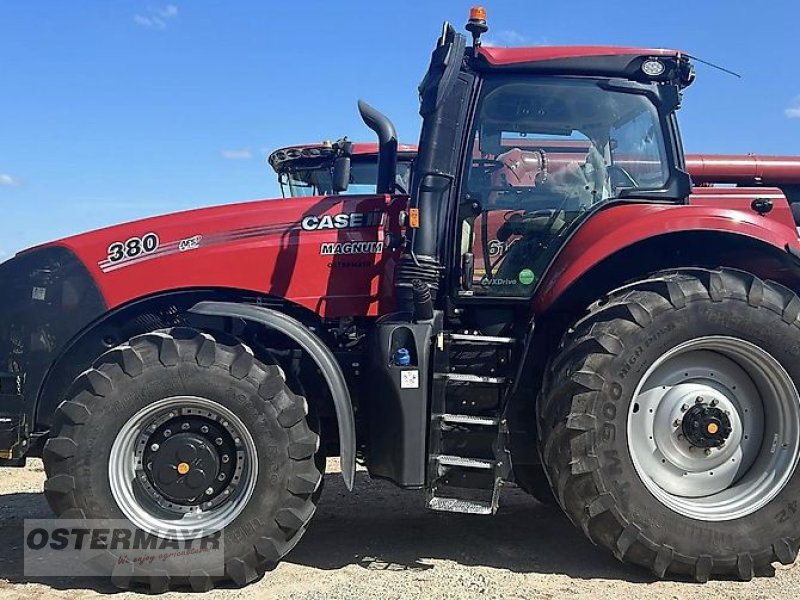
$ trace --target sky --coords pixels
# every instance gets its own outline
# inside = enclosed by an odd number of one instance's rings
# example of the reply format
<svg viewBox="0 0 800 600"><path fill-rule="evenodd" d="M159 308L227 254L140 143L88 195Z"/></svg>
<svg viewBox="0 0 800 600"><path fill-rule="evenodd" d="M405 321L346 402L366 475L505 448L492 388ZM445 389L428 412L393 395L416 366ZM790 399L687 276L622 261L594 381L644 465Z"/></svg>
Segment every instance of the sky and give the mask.
<svg viewBox="0 0 800 600"><path fill-rule="evenodd" d="M417 89L444 19L462 28L471 3L457 0L419 2L388 0L305 1L224 0L0 0L0 261L30 245L111 224L189 208L279 195L274 174L264 161L270 151L284 145L333 139L371 140L373 135L359 119L355 102L362 97L392 118L402 141L416 144L419 128ZM490 30L485 39L494 45L603 44L677 48L740 73L741 79L698 64L698 80L686 93L680 120L687 152L800 154L800 66L797 62L800 8L798 0L678 0L651 4L640 0L588 1L485 0Z"/></svg>

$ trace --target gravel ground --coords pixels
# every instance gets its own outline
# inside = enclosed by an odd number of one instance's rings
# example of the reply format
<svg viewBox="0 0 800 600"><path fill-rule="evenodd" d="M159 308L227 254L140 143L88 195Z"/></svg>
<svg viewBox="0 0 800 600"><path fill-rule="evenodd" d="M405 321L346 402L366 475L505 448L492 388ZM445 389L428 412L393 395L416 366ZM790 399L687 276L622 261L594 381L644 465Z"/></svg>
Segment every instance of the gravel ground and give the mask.
<svg viewBox="0 0 800 600"><path fill-rule="evenodd" d="M500 513L495 518L433 513L423 508L423 497L417 493L401 491L385 483L371 480L363 470L358 473L356 491L349 494L344 488L335 462L331 460L320 507L306 536L277 569L246 589L224 589L202 594L167 593L160 597L166 600L181 598L228 600L242 598L321 599L468 598L537 599L562 598L616 600L628 598L669 599L790 599L800 597L800 568L778 566L775 578L760 578L751 582L715 581L704 585L671 581L655 581L644 571L622 565L606 553L592 546L557 509L540 505L518 490L505 490ZM41 493L44 475L40 461L30 461L27 469L0 469L0 584L0 599L89 599L113 594L115 600L143 599L145 595L114 590L106 581L68 578L27 581L22 572L22 524L24 518L48 518L51 514Z"/></svg>

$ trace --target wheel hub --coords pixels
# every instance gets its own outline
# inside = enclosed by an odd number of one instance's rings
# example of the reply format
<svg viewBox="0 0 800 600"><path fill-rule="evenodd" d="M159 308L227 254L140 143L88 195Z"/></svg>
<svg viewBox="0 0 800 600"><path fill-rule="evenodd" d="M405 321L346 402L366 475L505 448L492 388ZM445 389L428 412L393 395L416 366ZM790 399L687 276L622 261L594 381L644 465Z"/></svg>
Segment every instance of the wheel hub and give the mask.
<svg viewBox="0 0 800 600"><path fill-rule="evenodd" d="M192 433L180 433L171 437L161 445L155 453L151 451L152 459L149 466L150 479L155 489L167 497L186 504L194 503L208 487L215 483L221 463L220 457L213 447L200 435Z"/></svg>
<svg viewBox="0 0 800 600"><path fill-rule="evenodd" d="M177 412L172 411L156 417L140 435L138 444L142 468L139 481L148 497L164 508L191 511L198 507L210 508L225 500L237 486L244 456L238 448L241 442L226 420L218 418L213 413L201 414L183 411Z"/></svg>
<svg viewBox="0 0 800 600"><path fill-rule="evenodd" d="M707 336L680 344L657 359L640 380L629 413L627 430L629 451L638 474L649 491L662 503L678 513L697 519L714 521L735 519L761 508L782 489L797 464L800 448L800 397L791 378L780 364L761 347L737 338L722 336Z"/></svg>
<svg viewBox="0 0 800 600"><path fill-rule="evenodd" d="M688 442L694 446L702 448L718 448L724 445L732 431L730 419L724 412L715 406L703 404L696 404L685 413L681 426L683 434Z"/></svg>

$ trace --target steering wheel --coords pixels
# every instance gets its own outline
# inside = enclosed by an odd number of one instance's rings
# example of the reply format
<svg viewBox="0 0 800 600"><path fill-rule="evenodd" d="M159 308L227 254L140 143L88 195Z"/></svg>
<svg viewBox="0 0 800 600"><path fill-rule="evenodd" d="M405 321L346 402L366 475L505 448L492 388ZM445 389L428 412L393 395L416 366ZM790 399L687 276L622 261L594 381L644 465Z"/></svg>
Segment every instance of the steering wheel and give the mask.
<svg viewBox="0 0 800 600"><path fill-rule="evenodd" d="M560 211L553 209L545 209L523 213L512 213L504 218L504 222L497 231L497 239L503 242L509 239L512 235L525 236L537 233L542 233L548 231L558 217Z"/></svg>

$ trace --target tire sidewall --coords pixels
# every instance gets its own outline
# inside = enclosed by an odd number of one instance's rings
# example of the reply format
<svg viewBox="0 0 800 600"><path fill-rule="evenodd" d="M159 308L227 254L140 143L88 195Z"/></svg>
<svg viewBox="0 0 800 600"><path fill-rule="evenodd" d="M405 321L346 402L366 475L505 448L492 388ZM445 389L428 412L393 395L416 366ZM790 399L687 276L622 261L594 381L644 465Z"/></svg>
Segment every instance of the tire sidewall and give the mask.
<svg viewBox="0 0 800 600"><path fill-rule="evenodd" d="M126 518L114 500L109 481L109 457L116 435L130 418L151 402L175 396L198 396L221 404L237 415L252 436L258 459L256 482L250 498L239 514L224 528L222 536L226 557L252 553L253 534L267 529L279 510L284 507L288 496L287 485L290 472L289 441L287 431L279 424L274 407L259 395L258 383L248 378L236 379L222 366L201 367L191 363L181 363L174 367L150 366L135 378L119 377L119 373L105 373L115 379L114 392L93 408L91 419L81 426L81 439L75 458L75 476L81 483L79 491L87 518ZM202 554L192 557L193 568L209 570L211 566L203 564ZM220 569L221 565L215 563L214 568ZM218 554L211 560L219 560Z"/></svg>
<svg viewBox="0 0 800 600"><path fill-rule="evenodd" d="M657 543L677 547L696 554L724 553L749 547L753 551L762 550L780 537L796 538L798 531L795 523L800 495L800 477L796 468L785 487L764 507L739 519L713 522L693 519L667 508L645 487L635 468L629 452L627 436L627 418L637 387L650 366L664 354L680 344L704 336L731 336L751 342L763 348L783 365L796 385L800 380L800 337L796 326L783 321L780 315L766 308L751 306L747 302L728 298L720 302L694 301L679 309L665 310L654 314L651 324L623 333L613 332L614 324L631 327L631 322L612 321L612 333L624 340L624 350L596 369L604 382L593 411L597 420L594 435L595 451L599 465L600 488L611 493L624 514Z"/></svg>

